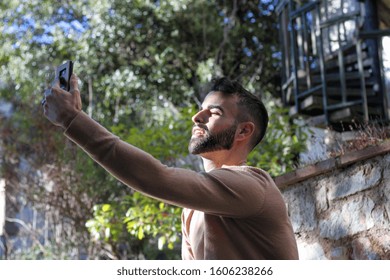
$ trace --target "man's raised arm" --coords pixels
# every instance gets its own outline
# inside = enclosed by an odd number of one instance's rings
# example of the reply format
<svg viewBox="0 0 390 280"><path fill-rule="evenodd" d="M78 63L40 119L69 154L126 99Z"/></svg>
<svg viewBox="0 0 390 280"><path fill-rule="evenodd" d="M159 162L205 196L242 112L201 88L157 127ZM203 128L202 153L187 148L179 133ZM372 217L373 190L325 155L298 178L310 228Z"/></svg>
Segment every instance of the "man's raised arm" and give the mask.
<svg viewBox="0 0 390 280"><path fill-rule="evenodd" d="M273 180L265 174L258 174L257 179L243 171L224 168L218 169L207 173L203 172L198 173L187 169L167 167L149 154L121 140L87 115L81 109L81 100L77 82L77 78L74 74L71 79L70 92L66 92L56 85L49 91L45 93L46 102L43 106L45 115L51 122L65 129L65 135L78 145L98 163L119 180L133 189L149 196L177 206L198 210L218 215L237 217L249 216L260 212L264 198L264 190ZM254 189L247 186L256 186Z"/></svg>

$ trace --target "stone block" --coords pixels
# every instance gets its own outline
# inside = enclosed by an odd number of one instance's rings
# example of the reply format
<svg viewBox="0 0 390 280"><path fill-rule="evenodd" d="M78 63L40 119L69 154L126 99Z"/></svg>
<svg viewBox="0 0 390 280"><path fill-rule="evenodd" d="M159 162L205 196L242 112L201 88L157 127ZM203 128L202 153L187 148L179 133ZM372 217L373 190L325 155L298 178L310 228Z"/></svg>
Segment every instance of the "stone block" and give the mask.
<svg viewBox="0 0 390 280"><path fill-rule="evenodd" d="M389 154L385 156L384 156L382 161L381 162L381 163L383 167L383 179L385 182L389 182L390 180L390 154Z"/></svg>
<svg viewBox="0 0 390 280"><path fill-rule="evenodd" d="M340 202L340 207L333 210L328 218L329 219L323 219L319 221L320 235L321 237L336 240L347 236L351 236L358 233L369 229L373 227L375 222L371 214L375 206L374 202L370 198L361 196L347 201Z"/></svg>
<svg viewBox="0 0 390 280"><path fill-rule="evenodd" d="M330 252L330 259L335 260L348 260L349 258L348 249L345 247L338 247L336 248L332 248Z"/></svg>
<svg viewBox="0 0 390 280"><path fill-rule="evenodd" d="M318 243L313 243L311 244L303 242L298 242L298 246L299 258L301 260L327 260L323 247Z"/></svg>
<svg viewBox="0 0 390 280"><path fill-rule="evenodd" d="M354 240L353 240L351 245L353 250L352 254L352 258L356 260L376 260L380 259L378 255L373 249L371 242L368 238L359 238Z"/></svg>
<svg viewBox="0 0 390 280"><path fill-rule="evenodd" d="M385 254L390 255L390 229L387 229L387 232L383 234L377 234L375 238L375 242L382 250Z"/></svg>
<svg viewBox="0 0 390 280"><path fill-rule="evenodd" d="M316 212L315 200L313 196L313 188L304 184L302 185L304 186L292 188L284 192L283 193L284 198L288 205L288 209L294 232L308 231L312 231L317 227Z"/></svg>
<svg viewBox="0 0 390 280"><path fill-rule="evenodd" d="M389 179L385 185L383 189L384 195L384 206L387 213L387 217L390 217L390 177Z"/></svg>
<svg viewBox="0 0 390 280"><path fill-rule="evenodd" d="M331 185L329 187L329 199L333 200L334 199L343 198L348 196L359 192L373 187L377 185L380 181L382 177L382 169L378 166L377 166L371 163L356 167L350 171L347 170L338 174L336 178L337 184Z"/></svg>
<svg viewBox="0 0 390 280"><path fill-rule="evenodd" d="M327 185L329 184L329 180L331 180L327 177L324 178L319 180L315 189L315 196L317 213L321 213L326 211L329 207L329 203L327 193L327 189L328 189Z"/></svg>
<svg viewBox="0 0 390 280"><path fill-rule="evenodd" d="M379 202L373 210L371 214L372 217L375 222L375 226L378 227L385 228L389 228L390 223L389 225L388 217L386 214L386 210L384 206L383 205L379 205Z"/></svg>
<svg viewBox="0 0 390 280"><path fill-rule="evenodd" d="M388 154L387 154L383 156L383 163L386 163L389 167L390 163L390 153Z"/></svg>

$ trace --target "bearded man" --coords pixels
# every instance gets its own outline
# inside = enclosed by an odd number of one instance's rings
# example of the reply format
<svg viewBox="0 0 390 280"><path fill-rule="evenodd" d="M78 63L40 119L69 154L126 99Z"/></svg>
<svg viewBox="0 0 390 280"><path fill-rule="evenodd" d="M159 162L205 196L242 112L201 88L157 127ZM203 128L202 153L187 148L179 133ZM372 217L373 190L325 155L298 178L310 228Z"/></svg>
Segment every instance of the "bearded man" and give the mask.
<svg viewBox="0 0 390 280"><path fill-rule="evenodd" d="M126 185L143 194L170 204L184 208L182 216L182 258L199 260L212 259L244 259L291 260L298 259L298 252L295 237L281 193L268 173L261 169L246 165L247 156L264 137L268 122L268 115L265 107L260 99L246 90L237 82L224 78L220 78L215 80L200 109L192 118L194 124L189 145L189 152L200 156L204 164L205 172L197 172L187 169L167 167L147 153L119 139L83 112L77 78L74 73L70 80L70 92L65 91L57 85L45 91L45 99L43 105L45 116L54 124L62 127L66 136L78 145L110 173Z"/></svg>

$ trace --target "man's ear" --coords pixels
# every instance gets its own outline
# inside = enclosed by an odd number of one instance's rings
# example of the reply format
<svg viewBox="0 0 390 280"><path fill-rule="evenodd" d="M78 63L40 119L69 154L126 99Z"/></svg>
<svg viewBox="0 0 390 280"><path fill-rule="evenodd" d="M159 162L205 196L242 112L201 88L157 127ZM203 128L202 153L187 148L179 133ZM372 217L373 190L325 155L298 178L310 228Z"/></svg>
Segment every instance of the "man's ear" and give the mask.
<svg viewBox="0 0 390 280"><path fill-rule="evenodd" d="M243 122L239 124L236 131L236 140L241 141L248 139L250 139L252 135L253 135L255 130L255 126L253 122Z"/></svg>

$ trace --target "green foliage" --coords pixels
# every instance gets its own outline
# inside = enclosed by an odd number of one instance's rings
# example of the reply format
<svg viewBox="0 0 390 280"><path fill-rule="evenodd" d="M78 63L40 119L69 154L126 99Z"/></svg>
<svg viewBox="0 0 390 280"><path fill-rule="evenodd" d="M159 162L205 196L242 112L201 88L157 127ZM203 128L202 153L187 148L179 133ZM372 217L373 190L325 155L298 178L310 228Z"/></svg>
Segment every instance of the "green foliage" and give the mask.
<svg viewBox="0 0 390 280"><path fill-rule="evenodd" d="M180 240L181 234L180 217L181 209L173 207L161 202L157 202L153 200L146 198L138 193L136 193L132 196L128 198L132 200L134 206L129 208L126 213L124 221L127 229L130 234L141 240L147 235L154 237L158 236L158 249L162 250L165 245L172 250L176 242Z"/></svg>
<svg viewBox="0 0 390 280"><path fill-rule="evenodd" d="M195 113L196 111L194 106L191 107L178 109L173 115L167 115L160 123L156 122L152 124L146 124L143 128L133 127L125 127L121 124L112 127L111 130L125 141L149 153L159 160L172 163L181 156L185 156L188 152L188 143L191 136L191 132L192 122L191 118Z"/></svg>
<svg viewBox="0 0 390 280"><path fill-rule="evenodd" d="M263 140L248 157L248 164L259 167L269 172L273 177L293 170L296 165L296 159L298 155L306 149L306 143L307 135L303 130L303 128L289 118L288 112L288 108L279 107L275 102L268 102L268 109L270 113L269 119L270 119L266 135Z"/></svg>
<svg viewBox="0 0 390 280"><path fill-rule="evenodd" d="M119 241L122 234L123 224L121 216L118 216L115 214L122 213L125 211L123 204L100 204L93 206L93 212L94 218L89 220L86 224L86 226L96 240L111 241Z"/></svg>
<svg viewBox="0 0 390 280"><path fill-rule="evenodd" d="M95 241L112 244L118 244L123 243L125 239L131 242L133 247L136 244L141 247L141 251L145 258L152 259L159 255L157 250L164 252L165 258L171 258L175 259L179 258L179 250L176 245L181 240L180 208L170 206L144 196L138 193L122 197L122 201L119 203L103 204L94 206L94 217L87 222L86 225ZM152 244L143 242L145 239L156 240L157 248L149 246ZM125 228L127 233L123 229Z"/></svg>

